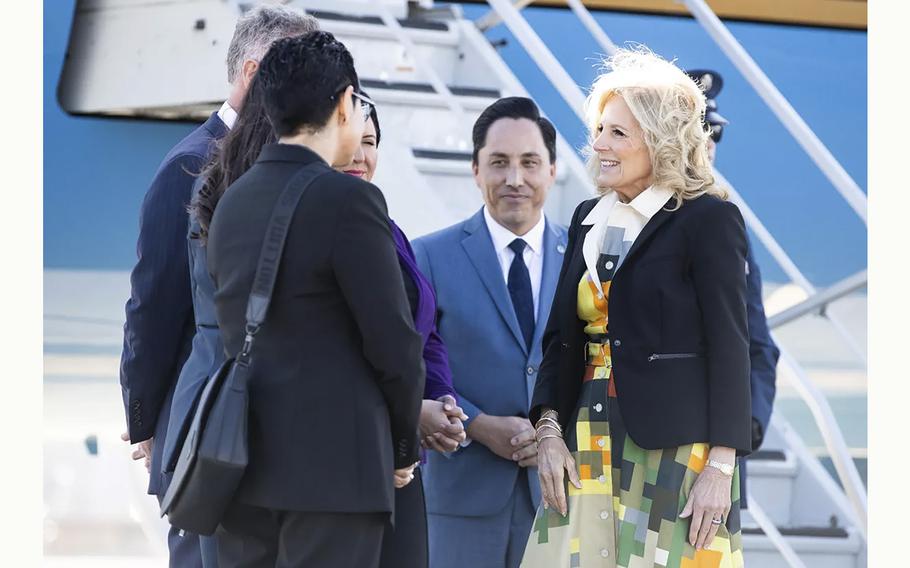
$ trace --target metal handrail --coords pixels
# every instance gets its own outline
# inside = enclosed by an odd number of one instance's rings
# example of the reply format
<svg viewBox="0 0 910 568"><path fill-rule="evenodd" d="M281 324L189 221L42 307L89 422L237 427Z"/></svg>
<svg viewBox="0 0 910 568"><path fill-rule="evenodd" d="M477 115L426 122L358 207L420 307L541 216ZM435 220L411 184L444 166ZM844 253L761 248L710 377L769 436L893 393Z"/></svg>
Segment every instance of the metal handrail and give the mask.
<svg viewBox="0 0 910 568"><path fill-rule="evenodd" d="M730 200L737 205L744 217L747 226L757 235L759 239L788 277L810 297L816 294L817 290L799 269L794 262L734 187L715 167L713 173L716 179L727 188L730 194ZM856 342L843 323L835 314L827 312L824 315L864 365L867 364L865 352Z"/></svg>
<svg viewBox="0 0 910 568"><path fill-rule="evenodd" d="M859 530L867 538L867 504L866 489L840 429L825 396L815 385L796 361L784 348L780 347L780 362L790 374L791 383L806 403L812 413L819 430L830 453L833 464L854 512Z"/></svg>
<svg viewBox="0 0 910 568"><path fill-rule="evenodd" d="M544 73L550 81L583 123L585 119L583 110L585 101L585 97L579 87L545 44L509 0L486 0L499 15L503 21Z"/></svg>
<svg viewBox="0 0 910 568"><path fill-rule="evenodd" d="M567 4L598 43L609 55L613 55L617 50L615 43L609 38L603 29L596 21L585 6L581 0L567 0Z"/></svg>
<svg viewBox="0 0 910 568"><path fill-rule="evenodd" d="M756 499L750 497L748 500L748 511L770 541L778 550L791 568L806 568L806 566L800 559L796 553L761 507L756 501Z"/></svg>
<svg viewBox="0 0 910 568"><path fill-rule="evenodd" d="M476 20L475 21L475 25L480 31L484 32L502 22L502 18L498 14L495 9L491 9L485 14ZM520 10L529 5L534 1L532 0L514 0L513 5L516 9Z"/></svg>
<svg viewBox="0 0 910 568"><path fill-rule="evenodd" d="M809 407L835 463L835 468L857 516L861 531L866 535L866 504L865 491L855 465L851 459L842 435L824 396L811 382L796 361L785 354L782 348L782 356L795 377L794 383ZM584 101L579 88L571 89L574 82L552 53L511 3L506 0L487 0L499 15L536 63L579 117L584 121L579 101ZM815 290L766 230L761 235L776 245L771 254L779 251L781 259L787 260L782 266L791 269L797 283L807 289ZM835 325L838 330L850 340L843 326ZM724 178L714 169L720 180ZM583 5L576 8L586 11ZM759 220L752 214L754 221Z"/></svg>
<svg viewBox="0 0 910 568"><path fill-rule="evenodd" d="M868 280L867 270L863 270L838 282L806 300L768 318L768 326L772 329L782 326L809 314L817 313L825 309L827 305L855 291L867 286Z"/></svg>
<svg viewBox="0 0 910 568"><path fill-rule="evenodd" d="M862 220L867 223L867 200L866 195L757 64L716 15L704 0L682 0L692 13L695 18L745 77L772 111Z"/></svg>

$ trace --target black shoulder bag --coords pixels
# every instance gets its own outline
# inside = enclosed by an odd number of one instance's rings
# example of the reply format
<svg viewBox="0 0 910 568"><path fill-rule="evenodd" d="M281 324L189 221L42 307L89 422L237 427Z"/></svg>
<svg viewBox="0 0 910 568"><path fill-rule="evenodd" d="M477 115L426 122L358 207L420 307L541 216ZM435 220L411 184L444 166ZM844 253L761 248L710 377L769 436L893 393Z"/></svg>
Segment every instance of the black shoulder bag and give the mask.
<svg viewBox="0 0 910 568"><path fill-rule="evenodd" d="M264 322L273 291L288 230L301 197L314 180L326 172L322 168L306 167L295 175L281 193L270 217L246 310L245 341L239 354L227 360L209 380L201 393L192 421L183 443L171 483L161 503L161 516L167 515L171 526L202 535L213 534L235 494L248 462L248 383L251 378L252 350L255 336Z"/></svg>

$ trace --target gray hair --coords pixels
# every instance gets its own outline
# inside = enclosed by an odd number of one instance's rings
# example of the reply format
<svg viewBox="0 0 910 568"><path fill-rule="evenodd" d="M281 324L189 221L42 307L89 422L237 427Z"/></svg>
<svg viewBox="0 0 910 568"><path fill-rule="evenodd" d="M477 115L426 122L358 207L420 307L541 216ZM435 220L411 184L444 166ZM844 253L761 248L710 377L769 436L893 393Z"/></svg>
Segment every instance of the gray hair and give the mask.
<svg viewBox="0 0 910 568"><path fill-rule="evenodd" d="M227 52L226 62L228 70L228 81L233 84L239 75L246 60L261 60L275 41L282 38L295 36L318 30L319 26L318 20L300 10L280 5L268 4L258 6L247 12L239 18Z"/></svg>

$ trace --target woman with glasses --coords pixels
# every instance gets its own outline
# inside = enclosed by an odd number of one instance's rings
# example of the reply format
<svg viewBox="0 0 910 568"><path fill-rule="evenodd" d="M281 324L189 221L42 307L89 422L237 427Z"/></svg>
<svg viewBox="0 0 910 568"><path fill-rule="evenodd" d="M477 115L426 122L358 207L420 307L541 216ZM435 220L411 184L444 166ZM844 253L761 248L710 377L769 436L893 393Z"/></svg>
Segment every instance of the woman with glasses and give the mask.
<svg viewBox="0 0 910 568"><path fill-rule="evenodd" d="M214 285L215 311L227 354L238 353L244 340L247 303L269 220L283 188L301 172L316 175L293 212L270 306L253 348L249 389L249 462L239 488L216 533L220 566L378 567L383 536L395 507L395 490L409 485L420 454L419 420L424 388L423 341L414 323L383 196L376 186L333 170L330 164L349 163L359 148L372 102L361 93L350 52L328 32L316 32L276 42L262 60L257 76L265 114L277 137L276 144L266 144L251 167L223 193L210 223L206 248L208 269Z"/></svg>
<svg viewBox="0 0 910 568"><path fill-rule="evenodd" d="M425 448L443 452L455 452L466 437L462 421L468 418L457 405L446 348L435 327L436 301L432 286L417 267L416 259L408 239L395 222L390 220L389 224L393 234L410 306L416 327L424 341L424 360L426 368L426 383L420 418L421 443ZM381 568L426 568L428 564L428 547L425 503L419 468L415 468L415 482L395 492L395 526L384 533L380 564ZM364 130L360 147L350 162L335 169L370 182L376 170L381 133L375 106L361 91L361 100L369 118Z"/></svg>

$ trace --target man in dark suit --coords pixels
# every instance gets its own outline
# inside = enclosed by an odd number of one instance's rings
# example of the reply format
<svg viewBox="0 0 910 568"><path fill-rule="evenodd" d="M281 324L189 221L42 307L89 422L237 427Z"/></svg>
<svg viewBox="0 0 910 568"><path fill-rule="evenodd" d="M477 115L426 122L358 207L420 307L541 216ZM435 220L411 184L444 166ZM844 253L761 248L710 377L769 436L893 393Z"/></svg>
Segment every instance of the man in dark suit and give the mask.
<svg viewBox="0 0 910 568"><path fill-rule="evenodd" d="M378 188L358 178L333 170L329 164L348 164L357 150L373 104L361 93L350 52L328 32L313 32L304 36L278 40L262 61L258 77L265 111L280 143L265 145L256 163L225 192L214 213L207 244L208 266L215 288L215 309L227 354L237 354L245 340L247 305L270 217L285 186L300 174L315 175L292 215L271 302L250 354L249 465L216 533L220 567L305 566L309 568L378 567L382 538L394 506L394 489L411 481L419 453L418 421L424 386L423 342L414 325L383 196Z"/></svg>
<svg viewBox="0 0 910 568"><path fill-rule="evenodd" d="M187 210L195 177L205 164L215 141L223 137L232 125L259 60L275 39L308 32L318 27L316 20L298 11L278 6L263 6L248 12L239 19L227 53L228 79L232 86L229 98L207 121L182 140L167 154L155 175L142 204L137 252L138 260L131 274L131 296L127 303L120 377L128 425L124 438L137 446L133 453L133 459L144 459L150 474L148 492L161 498L169 480L161 473L161 460L175 383L190 349L194 326L186 241L188 222ZM171 527L168 539L171 567L211 566L214 560L211 542L201 545L197 535L183 534Z"/></svg>
<svg viewBox="0 0 910 568"><path fill-rule="evenodd" d="M750 341L752 424L752 449L757 450L761 445L770 420L776 389L776 367L780 351L772 339L767 323L762 297L762 282L760 269L754 258L751 243L747 243L746 263L747 283L747 310ZM690 70L686 72L703 88L707 101L707 111L705 115L705 123L711 132L709 140L709 156L713 163L716 155L716 146L721 139L724 127L730 122L719 114L716 99L723 86L723 80L719 73L709 70ZM747 507L746 490L746 466L747 458L740 458L740 473L743 509Z"/></svg>

